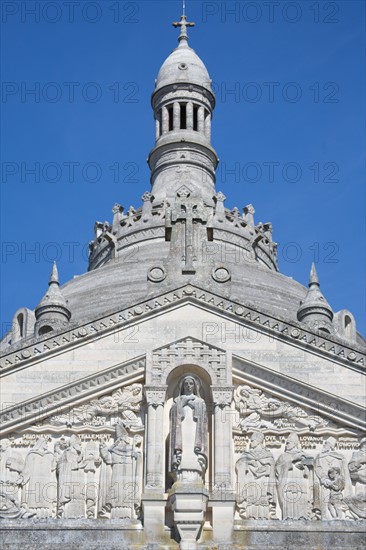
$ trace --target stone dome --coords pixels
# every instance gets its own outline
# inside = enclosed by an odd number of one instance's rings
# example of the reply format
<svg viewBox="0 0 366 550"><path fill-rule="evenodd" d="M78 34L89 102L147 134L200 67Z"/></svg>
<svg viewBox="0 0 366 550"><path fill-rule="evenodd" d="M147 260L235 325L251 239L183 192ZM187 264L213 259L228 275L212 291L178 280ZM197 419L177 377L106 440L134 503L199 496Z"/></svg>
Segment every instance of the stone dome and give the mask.
<svg viewBox="0 0 366 550"><path fill-rule="evenodd" d="M156 81L155 91L167 86L181 83L194 84L201 86L212 93L211 80L207 69L202 61L192 48L189 47L186 40L181 40L178 47L172 52L164 62L159 71Z"/></svg>

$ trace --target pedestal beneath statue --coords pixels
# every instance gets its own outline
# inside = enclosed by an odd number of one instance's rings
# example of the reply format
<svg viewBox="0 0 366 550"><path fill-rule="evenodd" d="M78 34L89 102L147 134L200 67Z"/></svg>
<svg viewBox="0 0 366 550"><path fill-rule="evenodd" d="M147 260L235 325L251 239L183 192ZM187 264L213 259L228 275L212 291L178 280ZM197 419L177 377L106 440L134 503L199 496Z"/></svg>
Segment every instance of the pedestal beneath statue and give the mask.
<svg viewBox="0 0 366 550"><path fill-rule="evenodd" d="M168 501L173 512L173 517L174 525L180 537L180 548L183 550L193 550L197 548L196 543L199 538L205 519L205 515L207 507L208 497L208 492L205 488L202 483L184 483L176 482L170 491Z"/></svg>

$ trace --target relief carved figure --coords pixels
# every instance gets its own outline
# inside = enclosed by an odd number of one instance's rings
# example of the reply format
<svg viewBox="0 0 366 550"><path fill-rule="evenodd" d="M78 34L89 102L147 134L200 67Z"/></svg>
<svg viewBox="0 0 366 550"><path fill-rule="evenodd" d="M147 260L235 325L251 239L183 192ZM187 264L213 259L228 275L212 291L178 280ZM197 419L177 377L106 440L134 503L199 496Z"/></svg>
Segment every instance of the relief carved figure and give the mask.
<svg viewBox="0 0 366 550"><path fill-rule="evenodd" d="M34 516L36 512L30 512L21 507L19 501L19 492L23 482L23 478L21 475L24 465L23 460L20 455L11 448L11 443L9 439L2 439L0 442L0 519L11 519L28 518Z"/></svg>
<svg viewBox="0 0 366 550"><path fill-rule="evenodd" d="M24 468L22 472L23 482L22 505L24 505L28 511L35 512L38 518L45 518L54 517L56 513L57 491L56 477L55 473L56 467L55 455L48 449L48 436L40 436L25 458Z"/></svg>
<svg viewBox="0 0 366 550"><path fill-rule="evenodd" d="M351 484L349 472L347 466L346 458L342 454L335 450L336 440L334 437L328 437L324 442L322 451L315 457L314 466L314 508L320 510L322 519L329 519L333 516L330 510L335 508L333 506L330 509L328 505L332 490L329 485L329 470L336 467L339 471L339 476L343 479L345 494L348 495L351 493Z"/></svg>
<svg viewBox="0 0 366 550"><path fill-rule="evenodd" d="M196 376L190 375L186 375L181 381L179 385L179 396L175 399L170 412L170 444L169 471L174 480L184 481L188 482L192 481L203 480L207 468L208 458L208 426L205 400L200 395L200 381Z"/></svg>
<svg viewBox="0 0 366 550"><path fill-rule="evenodd" d="M23 468L23 461L19 454L12 449L10 440L5 438L0 441L0 490L1 494L17 498L18 494L18 482L19 475Z"/></svg>
<svg viewBox="0 0 366 550"><path fill-rule="evenodd" d="M85 465L84 460L81 441L77 435L71 435L69 444L62 454L57 465L58 487L58 515L66 519L85 518L85 488L84 469Z"/></svg>
<svg viewBox="0 0 366 550"><path fill-rule="evenodd" d="M308 519L309 515L309 488L308 484L309 470L307 458L302 451L297 433L292 432L288 437L285 446L285 451L278 459L276 463L276 472L278 493L278 497L282 513L282 519Z"/></svg>
<svg viewBox="0 0 366 550"><path fill-rule="evenodd" d="M78 427L85 426L102 426L115 423L119 420L124 424L129 431L138 432L143 431L143 424L141 419L138 415L141 409L141 404L143 399L142 388L141 384L136 383L129 386L121 388L115 391L110 395L103 396L88 403L75 407L68 411L51 417L47 420L51 425L56 426Z"/></svg>
<svg viewBox="0 0 366 550"><path fill-rule="evenodd" d="M143 397L142 390L142 384L136 383L116 391L112 396L115 402L117 403L118 411L121 417L122 423L130 432L140 432L144 429L142 421L138 414L141 409L141 405Z"/></svg>
<svg viewBox="0 0 366 550"><path fill-rule="evenodd" d="M356 519L366 519L366 436L360 440L359 449L353 453L351 460L348 465L351 479L354 484L355 490L354 496L346 497L345 501L352 515Z"/></svg>
<svg viewBox="0 0 366 550"><path fill-rule="evenodd" d="M234 396L235 404L240 416L239 425L242 431L246 431L263 428L284 427L307 427L313 430L319 427L327 425L327 421L316 416L309 415L308 413L299 407L293 406L288 403L275 398L265 396L261 390L246 385L242 385L237 388Z"/></svg>
<svg viewBox="0 0 366 550"><path fill-rule="evenodd" d="M95 516L96 506L98 495L97 485L95 475L99 466L103 460L100 457L99 449L93 441L89 441L85 446L84 455L84 470L86 477L86 486L85 490L86 504L86 514L87 518L94 518Z"/></svg>
<svg viewBox="0 0 366 550"><path fill-rule="evenodd" d="M100 453L104 463L101 472L100 480L99 513L100 517L115 519L134 519L136 511L139 506L139 502L136 502L136 496L138 492L138 477L139 463L141 456L138 446L140 436L130 437L122 423L116 424L116 438L112 446L108 448L104 443L100 444Z"/></svg>
<svg viewBox="0 0 366 550"><path fill-rule="evenodd" d="M270 519L276 503L275 466L274 458L271 452L264 447L264 436L261 432L256 432L251 435L249 449L242 454L236 464L236 469L239 488L237 502L239 510L239 515L244 519Z"/></svg>
<svg viewBox="0 0 366 550"><path fill-rule="evenodd" d="M328 508L331 518L341 519L343 516L343 509L342 505L343 497L343 491L345 486L345 482L339 467L335 466L329 469L327 479L324 479L323 482L324 486L329 489Z"/></svg>
<svg viewBox="0 0 366 550"><path fill-rule="evenodd" d="M258 429L262 427L270 427L271 423L262 419L263 398L261 390L251 388L250 386L244 385L237 388L234 397L236 407L240 415L240 419L239 423L240 427L243 431L250 429Z"/></svg>

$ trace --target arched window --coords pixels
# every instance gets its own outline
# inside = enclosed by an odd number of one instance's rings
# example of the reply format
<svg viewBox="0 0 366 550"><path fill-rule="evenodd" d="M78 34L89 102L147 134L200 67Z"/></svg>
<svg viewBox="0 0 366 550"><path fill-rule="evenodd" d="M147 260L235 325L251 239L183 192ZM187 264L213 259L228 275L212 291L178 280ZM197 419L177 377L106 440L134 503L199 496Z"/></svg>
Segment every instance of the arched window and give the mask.
<svg viewBox="0 0 366 550"><path fill-rule="evenodd" d="M17 317L18 329L19 333L19 337L22 338L24 337L24 317L23 313L20 313Z"/></svg>
<svg viewBox="0 0 366 550"><path fill-rule="evenodd" d="M48 333L53 331L51 330L53 330L51 326L45 325L40 328L39 333L40 336Z"/></svg>
<svg viewBox="0 0 366 550"><path fill-rule="evenodd" d="M344 329L345 337L349 339L353 338L352 337L352 319L347 315L345 315L344 320Z"/></svg>

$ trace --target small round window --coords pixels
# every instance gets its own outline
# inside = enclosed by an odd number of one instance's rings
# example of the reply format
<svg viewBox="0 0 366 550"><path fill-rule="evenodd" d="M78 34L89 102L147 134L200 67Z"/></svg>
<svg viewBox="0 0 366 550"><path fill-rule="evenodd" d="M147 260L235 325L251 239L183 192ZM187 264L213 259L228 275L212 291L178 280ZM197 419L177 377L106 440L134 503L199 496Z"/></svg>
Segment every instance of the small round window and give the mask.
<svg viewBox="0 0 366 550"><path fill-rule="evenodd" d="M188 67L189 66L185 63L180 63L178 67L179 67L180 70L186 70Z"/></svg>

